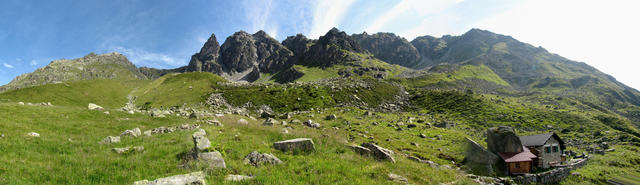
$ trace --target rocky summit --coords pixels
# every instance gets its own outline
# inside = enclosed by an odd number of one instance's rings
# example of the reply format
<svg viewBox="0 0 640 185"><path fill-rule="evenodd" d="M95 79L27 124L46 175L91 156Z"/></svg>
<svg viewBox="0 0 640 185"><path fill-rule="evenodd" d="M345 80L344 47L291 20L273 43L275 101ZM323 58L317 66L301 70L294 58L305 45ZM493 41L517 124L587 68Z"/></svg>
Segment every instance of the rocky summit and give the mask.
<svg viewBox="0 0 640 185"><path fill-rule="evenodd" d="M0 90L0 184L356 184L601 184L637 178L640 159L640 92L585 63L576 62L507 36L475 28L461 35L421 36L408 40L394 33L352 34L333 28L317 39L297 34L280 41L263 31L252 33L238 31L223 39L212 33L201 48L185 58L184 66L172 69L138 68L120 53L92 54L76 59L56 60L44 67L18 77Z"/></svg>

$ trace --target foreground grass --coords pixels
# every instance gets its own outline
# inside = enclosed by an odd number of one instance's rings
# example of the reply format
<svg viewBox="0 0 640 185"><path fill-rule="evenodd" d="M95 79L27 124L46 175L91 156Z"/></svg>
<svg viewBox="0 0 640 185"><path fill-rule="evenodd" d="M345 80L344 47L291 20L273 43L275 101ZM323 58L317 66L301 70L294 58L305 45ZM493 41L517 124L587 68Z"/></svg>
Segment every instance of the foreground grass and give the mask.
<svg viewBox="0 0 640 185"><path fill-rule="evenodd" d="M128 184L141 179L153 179L205 169L197 167L189 168L178 167L185 162L180 158L194 146L190 137L193 131L181 131L149 137L122 138L122 142L108 145L98 144L105 136L118 135L124 130L139 127L144 131L155 127L177 125L186 123L193 124L197 121L178 117L154 118L142 114L130 115L113 110L108 115L98 111L89 111L82 107L58 106L47 107L41 106L21 106L16 103L1 103L0 108L0 132L6 136L0 140L0 160L5 164L0 167L0 184ZM324 132L293 124L289 134L280 134L281 126L271 127L261 126L261 122L245 118L250 121L250 125L236 125L236 120L240 118L233 115L228 115L219 119L224 125L223 127L201 126L206 130L214 148L222 153L228 167L220 170L206 170L208 183L217 184L228 184L223 179L226 174L256 175L256 179L237 184L389 184L386 174L395 173L408 177L411 183L424 184L458 181L458 184L469 184L469 180L457 180L462 176L453 170L431 168L426 164L417 163L396 155L397 163L380 162L357 155L346 147L345 140L348 134L342 129L330 129L329 124L345 128L342 120L326 123ZM313 139L316 144L316 152L301 154L284 153L271 148L272 142L299 137L308 137ZM283 165L255 167L241 163L244 156L255 150L261 152L272 153L284 161ZM145 152L120 155L111 152L112 147L145 146ZM384 136L386 126L380 125L371 132L382 140ZM26 137L27 132L36 132L40 134L39 138ZM422 146L428 145L431 141L424 140ZM390 143L381 145L392 148Z"/></svg>

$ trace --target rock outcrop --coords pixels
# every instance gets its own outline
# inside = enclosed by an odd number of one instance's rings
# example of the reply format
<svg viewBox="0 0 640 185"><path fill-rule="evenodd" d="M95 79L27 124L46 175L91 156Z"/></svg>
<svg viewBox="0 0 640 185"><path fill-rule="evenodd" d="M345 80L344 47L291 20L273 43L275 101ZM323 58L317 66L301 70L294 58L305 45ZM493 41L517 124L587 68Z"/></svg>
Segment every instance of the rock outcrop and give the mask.
<svg viewBox="0 0 640 185"><path fill-rule="evenodd" d="M395 160L393 156L394 154L394 152L388 149L384 148L372 143L363 143L361 146L368 149L371 151L370 156L374 157L376 160L383 161L389 161L395 163Z"/></svg>
<svg viewBox="0 0 640 185"><path fill-rule="evenodd" d="M486 149L474 141L466 137L467 147L465 153L465 159L468 166L473 166L474 169L483 169L478 172L486 173L484 175L492 175L495 173L494 166L498 164L501 159L495 154L486 150Z"/></svg>
<svg viewBox="0 0 640 185"><path fill-rule="evenodd" d="M413 67L417 65L420 60L420 54L416 48L408 41L406 39L396 35L392 33L378 33L370 35L365 32L361 34L353 34L351 37L358 42L359 45L374 55L375 57L380 59L391 64L396 64L407 67Z"/></svg>
<svg viewBox="0 0 640 185"><path fill-rule="evenodd" d="M515 133L514 128L503 126L498 127L492 127L487 130L487 140L488 150L496 154L501 152L518 153L523 152L522 144L519 138Z"/></svg>
<svg viewBox="0 0 640 185"><path fill-rule="evenodd" d="M317 42L310 47L308 51L304 54L304 58L301 62L302 64L310 66L327 67L337 64L341 64L346 63L350 61L356 61L360 59L357 55L353 55L348 52L361 53L367 52L359 46L358 43L349 36L344 32L337 29L338 28L333 28L323 36L321 36Z"/></svg>
<svg viewBox="0 0 640 185"><path fill-rule="evenodd" d="M218 61L220 49L220 46L215 35L216 34L212 34L198 53L192 55L191 59L186 69L188 71L197 71L212 72L218 74L222 73L222 68Z"/></svg>
<svg viewBox="0 0 640 185"><path fill-rule="evenodd" d="M254 166L259 166L269 164L275 165L276 164L281 164L282 162L281 160L272 154L262 153L262 154L256 151L253 151L244 158L243 162L246 164L250 164Z"/></svg>

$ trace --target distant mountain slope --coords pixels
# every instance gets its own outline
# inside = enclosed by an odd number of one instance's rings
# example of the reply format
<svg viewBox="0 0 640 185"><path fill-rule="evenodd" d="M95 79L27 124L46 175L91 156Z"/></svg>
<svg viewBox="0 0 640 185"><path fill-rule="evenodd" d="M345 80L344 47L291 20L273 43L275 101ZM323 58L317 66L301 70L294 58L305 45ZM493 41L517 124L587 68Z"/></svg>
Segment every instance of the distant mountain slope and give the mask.
<svg viewBox="0 0 640 185"><path fill-rule="evenodd" d="M68 60L66 59L52 61L50 64L31 73L23 74L17 77L8 84L0 87L0 92L27 87L56 83L96 79L146 79L147 77L133 64L123 55L116 52L112 53L97 55L92 53L81 58Z"/></svg>
<svg viewBox="0 0 640 185"><path fill-rule="evenodd" d="M413 68L418 67L421 57L419 51L409 42L405 39L392 33L378 33L370 35L365 32L361 34L353 34L351 37L359 43L363 48L372 53L375 57L387 62L391 64L397 64L402 66L407 67Z"/></svg>

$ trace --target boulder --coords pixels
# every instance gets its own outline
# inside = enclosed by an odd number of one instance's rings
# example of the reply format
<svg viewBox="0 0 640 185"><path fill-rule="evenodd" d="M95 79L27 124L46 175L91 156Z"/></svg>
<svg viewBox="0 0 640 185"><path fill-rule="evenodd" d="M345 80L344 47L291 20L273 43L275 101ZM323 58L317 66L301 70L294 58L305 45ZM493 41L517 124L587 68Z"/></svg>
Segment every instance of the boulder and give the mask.
<svg viewBox="0 0 640 185"><path fill-rule="evenodd" d="M311 120L308 120L303 123L306 127L307 126L313 128L319 128L321 125L319 123L315 123Z"/></svg>
<svg viewBox="0 0 640 185"><path fill-rule="evenodd" d="M485 173L487 173L481 175L493 175L495 171L494 170L494 166L500 162L500 158L495 154L487 150L476 142L470 139L471 138L466 138L466 142L467 144L466 148L465 157L468 166L473 166L473 169L482 169L478 172Z"/></svg>
<svg viewBox="0 0 640 185"><path fill-rule="evenodd" d="M205 130L201 129L199 129L199 130L192 134L193 141L195 146L194 148L197 153L202 152L208 150L211 146L211 144L209 140L206 136L206 134Z"/></svg>
<svg viewBox="0 0 640 185"><path fill-rule="evenodd" d="M40 137L40 134L39 134L35 132L30 132L26 134L27 136L32 137Z"/></svg>
<svg viewBox="0 0 640 185"><path fill-rule="evenodd" d="M141 135L141 130L139 128L135 128L130 130L125 130L120 136L124 137L126 136L133 137L137 137Z"/></svg>
<svg viewBox="0 0 640 185"><path fill-rule="evenodd" d="M120 141L120 137L118 136L109 136L107 137L100 142L100 144L106 144L115 143L119 143Z"/></svg>
<svg viewBox="0 0 640 185"><path fill-rule="evenodd" d="M239 124L244 125L248 125L249 124L247 120L243 119L240 119L236 122Z"/></svg>
<svg viewBox="0 0 640 185"><path fill-rule="evenodd" d="M254 151L249 154L243 159L244 164L250 164L254 166L259 166L267 164L280 164L283 162L275 156L271 154L262 153L264 154L262 154L256 151Z"/></svg>
<svg viewBox="0 0 640 185"><path fill-rule="evenodd" d="M157 134L170 133L175 131L175 129L174 128L162 127L157 127L159 128L155 128L151 130L151 134Z"/></svg>
<svg viewBox="0 0 640 185"><path fill-rule="evenodd" d="M23 102L18 102L19 105L25 105L25 103Z"/></svg>
<svg viewBox="0 0 640 185"><path fill-rule="evenodd" d="M324 119L329 120L333 120L337 119L337 116L334 114L333 114L326 116L326 118Z"/></svg>
<svg viewBox="0 0 640 185"><path fill-rule="evenodd" d="M518 153L523 152L522 144L519 138L515 133L514 128L503 126L498 127L492 127L487 130L487 140L488 150L496 154L503 152L507 152Z"/></svg>
<svg viewBox="0 0 640 185"><path fill-rule="evenodd" d="M288 140L275 142L273 145L274 148L285 152L289 151L296 152L308 152L313 151L315 150L314 143L311 138L296 138L298 139L294 139Z"/></svg>
<svg viewBox="0 0 640 185"><path fill-rule="evenodd" d="M204 185L206 184L205 177L205 173L198 171L199 172L188 173L190 174L177 175L163 178L157 179L153 181L143 180L134 182L134 185Z"/></svg>
<svg viewBox="0 0 640 185"><path fill-rule="evenodd" d="M383 148L375 144L371 143L363 143L361 146L366 148L370 150L371 151L371 155L377 160L382 161L390 161L394 163L395 163L395 161L394 156L393 158L394 153L393 151Z"/></svg>
<svg viewBox="0 0 640 185"><path fill-rule="evenodd" d="M225 177L226 182L227 181L238 181L249 180L254 178L256 177L241 175L236 175L230 174Z"/></svg>
<svg viewBox="0 0 640 185"><path fill-rule="evenodd" d="M104 108L98 105L91 103L88 104L88 109L91 110L97 110L104 111Z"/></svg>
<svg viewBox="0 0 640 185"><path fill-rule="evenodd" d="M263 124L265 126L272 126L278 124L278 121L272 118L269 118L265 120Z"/></svg>
<svg viewBox="0 0 640 185"><path fill-rule="evenodd" d="M199 161L201 161L207 164L208 168L212 169L217 168L226 168L226 165L224 160L220 152L216 151L212 152L199 153L197 156Z"/></svg>
<svg viewBox="0 0 640 185"><path fill-rule="evenodd" d="M360 146L356 145L350 145L352 146L348 146L357 153L363 156L370 156L372 152L371 151L370 149Z"/></svg>

